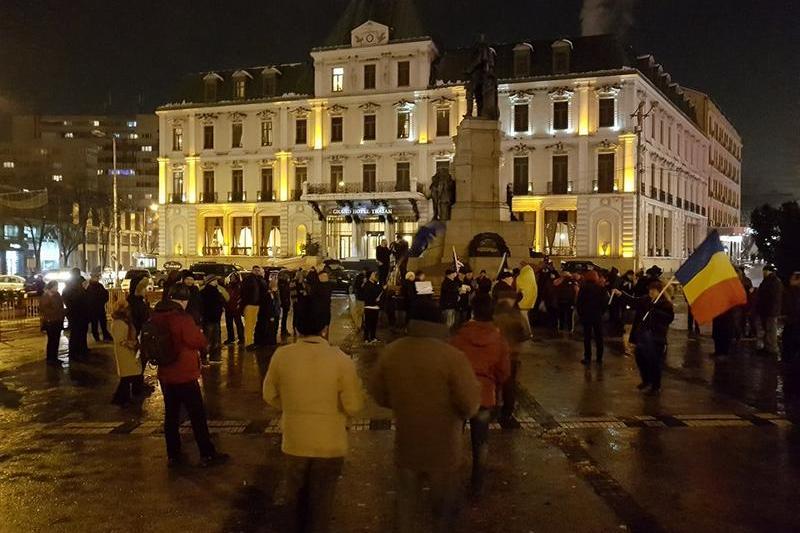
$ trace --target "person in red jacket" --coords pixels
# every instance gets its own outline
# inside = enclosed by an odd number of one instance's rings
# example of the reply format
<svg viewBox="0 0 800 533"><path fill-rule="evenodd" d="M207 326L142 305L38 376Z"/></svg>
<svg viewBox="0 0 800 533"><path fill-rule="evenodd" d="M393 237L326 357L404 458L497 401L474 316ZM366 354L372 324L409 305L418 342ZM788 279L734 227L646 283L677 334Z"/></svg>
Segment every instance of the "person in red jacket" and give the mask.
<svg viewBox="0 0 800 533"><path fill-rule="evenodd" d="M157 327L168 330L172 341L173 348L177 353L177 359L171 364L158 366L158 377L164 398L165 410L164 429L169 467L178 466L183 462L179 430L181 407L185 407L190 419L193 433L201 455L201 466L210 466L221 463L228 459L228 455L217 452L210 438L202 395L199 383L200 373L200 350L206 347L206 338L190 314L185 311L191 295L189 288L179 283L171 289L169 298L158 303L150 319Z"/></svg>
<svg viewBox="0 0 800 533"><path fill-rule="evenodd" d="M511 376L510 346L498 328L493 322L493 308L491 297L485 294L477 294L473 301L473 319L464 325L450 341L451 345L465 353L481 386L481 406L478 412L470 421L470 429L473 460L472 469L471 487L473 494L477 495L482 488L488 451L488 442L489 424L496 406L497 391Z"/></svg>

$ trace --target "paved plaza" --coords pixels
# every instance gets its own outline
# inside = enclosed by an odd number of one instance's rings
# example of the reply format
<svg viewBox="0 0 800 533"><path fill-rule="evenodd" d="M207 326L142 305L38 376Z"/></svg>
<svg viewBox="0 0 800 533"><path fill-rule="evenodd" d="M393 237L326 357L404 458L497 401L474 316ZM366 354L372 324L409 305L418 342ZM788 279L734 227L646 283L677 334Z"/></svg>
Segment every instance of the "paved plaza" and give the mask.
<svg viewBox="0 0 800 533"><path fill-rule="evenodd" d="M552 338L542 330L524 348L520 381L522 390L514 428L492 427L489 477L481 500L464 502L460 532L597 532L800 531L800 515L797 511L800 466L800 386L797 375L743 344L736 355L719 361L710 358L710 338L690 339L683 330L672 330L663 391L656 397L638 393L636 364L619 340L610 340L604 368L581 366L579 338ZM211 429L221 450L233 455L229 464L209 470L192 466L168 471L161 427L164 406L158 389L140 405L122 410L108 403L117 382L111 345L94 345L88 361L52 368L43 364L43 338L23 333L2 339L0 357L0 532L122 531L281 532L286 510L281 504L281 462L278 413L262 403L260 386L271 355L224 347L222 364L203 369L203 385ZM350 451L336 497L334 532L391 532L394 493L392 413L370 402L351 424ZM347 316L346 299L335 299L332 341L355 358L365 379L381 348L362 346ZM187 449L194 464L198 458L187 426ZM383 328L378 336L389 341L394 334Z"/></svg>

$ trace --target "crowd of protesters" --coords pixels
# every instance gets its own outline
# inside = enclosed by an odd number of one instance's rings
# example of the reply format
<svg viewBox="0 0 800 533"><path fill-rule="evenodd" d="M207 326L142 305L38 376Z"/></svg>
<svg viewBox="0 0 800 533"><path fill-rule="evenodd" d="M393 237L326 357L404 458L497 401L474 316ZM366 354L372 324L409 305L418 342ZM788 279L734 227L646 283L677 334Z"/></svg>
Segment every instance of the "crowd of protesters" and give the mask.
<svg viewBox="0 0 800 533"><path fill-rule="evenodd" d="M292 531L325 531L333 510L335 488L347 451L347 419L363 408L365 388L378 404L393 410L396 426L397 527L401 531L425 530L424 522L433 520L434 531L453 531L460 497L459 471L464 463L461 438L467 422L472 447L470 490L476 497L483 489L489 452L489 425L496 418L502 427L514 427L521 350L535 333L557 337L573 334L578 325L583 335L583 365L603 364L605 336L620 337L629 328L628 342L633 348L641 379L638 388L652 394L659 393L670 324L674 321L673 290L657 266L643 272L591 269L578 273L558 272L548 258L538 264L521 263L517 269L502 268L494 278L459 264L445 271L437 292L422 272L407 272L404 261L407 247L384 241L378 248L378 269L360 271L353 283L349 312L366 345L378 343L378 326L383 317L394 331L393 341L381 349L367 385L363 388L352 359L327 341L331 318L331 288L325 270L267 273L258 265L243 275L236 272L224 278L205 275L200 288L192 271L171 272L160 300L151 308L148 277L132 281L127 297L112 299L110 331L105 317L109 294L94 273L87 282L76 269L61 295L55 282L46 285L40 303L43 330L47 333L47 363L58 364L58 347L65 316L69 324L69 359L86 359L89 327L96 341L113 343L119 383L111 402L124 407L150 391L143 377L148 358L155 366L165 405L164 431L169 466L184 464L179 429L182 408L187 412L204 467L224 463L229 457L215 448L209 432L200 384L201 367L220 363L222 346L237 343L248 351L275 347L263 384L263 400L282 411L282 450L285 455L287 500L294 508ZM779 353L778 330L783 316L783 358L800 358L800 272L792 275L786 288L769 265L757 291L741 270L739 274L749 302L714 319L712 330L716 356L729 355L735 343L751 336L765 354ZM433 506L425 512L418 503L426 486ZM694 336L696 328L689 312L688 333ZM227 338L222 342L223 315Z"/></svg>

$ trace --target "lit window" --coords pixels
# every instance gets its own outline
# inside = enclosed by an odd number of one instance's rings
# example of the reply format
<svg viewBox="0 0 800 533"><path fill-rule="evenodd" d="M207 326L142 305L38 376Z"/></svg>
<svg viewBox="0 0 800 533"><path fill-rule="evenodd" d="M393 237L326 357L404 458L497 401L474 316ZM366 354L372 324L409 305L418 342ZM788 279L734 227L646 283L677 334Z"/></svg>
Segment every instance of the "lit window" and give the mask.
<svg viewBox="0 0 800 533"><path fill-rule="evenodd" d="M6 168L14 168L15 166L14 162L12 161L6 161L3 163L3 167Z"/></svg>
<svg viewBox="0 0 800 533"><path fill-rule="evenodd" d="M41 148L40 151L40 155L44 156L48 155L49 152L48 149L44 148Z"/></svg>
<svg viewBox="0 0 800 533"><path fill-rule="evenodd" d="M146 152L152 152L152 145L144 145L141 147L141 151Z"/></svg>
<svg viewBox="0 0 800 533"><path fill-rule="evenodd" d="M232 123L232 141L231 148L243 148L243 125L240 121L239 123Z"/></svg>
<svg viewBox="0 0 800 533"><path fill-rule="evenodd" d="M410 138L410 127L411 119L410 121L411 113L407 110L402 110L397 112L397 139L406 139Z"/></svg>
<svg viewBox="0 0 800 533"><path fill-rule="evenodd" d="M99 127L100 125L100 121L96 120L95 119L92 123L93 126L95 127Z"/></svg>
<svg viewBox="0 0 800 533"><path fill-rule="evenodd" d="M63 120L63 125L66 126L70 126L72 124L71 121L65 120L64 122Z"/></svg>
<svg viewBox="0 0 800 533"><path fill-rule="evenodd" d="M132 139L137 139L139 138L138 134L134 133L130 133L132 134L129 134L129 138Z"/></svg>
<svg viewBox="0 0 800 533"><path fill-rule="evenodd" d="M334 67L332 70L332 92L341 92L343 89L344 71L344 67Z"/></svg>
<svg viewBox="0 0 800 533"><path fill-rule="evenodd" d="M97 175L101 175L105 174L105 171L102 169L98 169L97 171Z"/></svg>
<svg viewBox="0 0 800 533"><path fill-rule="evenodd" d="M183 147L183 136L182 127L174 127L172 133L173 133L172 138L173 136L172 143L173 147L173 151L182 151Z"/></svg>
<svg viewBox="0 0 800 533"><path fill-rule="evenodd" d="M56 174L52 175L52 180L56 182L60 182L63 180L63 176L60 174Z"/></svg>
<svg viewBox="0 0 800 533"><path fill-rule="evenodd" d="M65 138L74 138L74 133L72 132L66 132L64 135Z"/></svg>
<svg viewBox="0 0 800 533"><path fill-rule="evenodd" d="M261 146L271 146L272 144L273 130L272 125L272 121L261 121Z"/></svg>
<svg viewBox="0 0 800 533"><path fill-rule="evenodd" d="M238 78L234 81L234 98L241 99L245 97L246 80L242 77Z"/></svg>
<svg viewBox="0 0 800 533"><path fill-rule="evenodd" d="M127 127L132 128L137 127L137 121L128 121L127 123Z"/></svg>

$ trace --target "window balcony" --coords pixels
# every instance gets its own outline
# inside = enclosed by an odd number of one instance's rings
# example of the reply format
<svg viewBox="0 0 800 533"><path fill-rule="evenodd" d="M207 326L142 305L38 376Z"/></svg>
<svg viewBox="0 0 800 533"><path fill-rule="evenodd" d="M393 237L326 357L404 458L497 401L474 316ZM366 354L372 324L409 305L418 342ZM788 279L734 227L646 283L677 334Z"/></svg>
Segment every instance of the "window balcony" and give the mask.
<svg viewBox="0 0 800 533"><path fill-rule="evenodd" d="M277 201L277 191L271 190L266 191L257 191L257 202L272 202Z"/></svg>
<svg viewBox="0 0 800 533"><path fill-rule="evenodd" d="M659 201L664 202L666 201L666 192L662 190L659 190L659 194L658 197Z"/></svg>
<svg viewBox="0 0 800 533"><path fill-rule="evenodd" d="M171 193L169 199L169 203L176 204L180 204L185 203L186 199L185 194L181 193Z"/></svg>
<svg viewBox="0 0 800 533"><path fill-rule="evenodd" d="M201 192L199 198L199 202L206 204L213 203L217 203L218 199L218 192Z"/></svg>
<svg viewBox="0 0 800 533"><path fill-rule="evenodd" d="M272 257L276 257L280 256L281 248L276 246L269 246L263 245L259 247L259 255L262 256Z"/></svg>
<svg viewBox="0 0 800 533"><path fill-rule="evenodd" d="M658 189L654 186L651 185L650 196L652 198L657 198L658 196Z"/></svg>
<svg viewBox="0 0 800 533"><path fill-rule="evenodd" d="M207 246L203 247L203 255L206 256L218 256L222 255L222 247L220 246Z"/></svg>
<svg viewBox="0 0 800 533"><path fill-rule="evenodd" d="M228 202L246 202L247 200L246 195L246 191L228 191Z"/></svg>
<svg viewBox="0 0 800 533"><path fill-rule="evenodd" d="M648 248L648 253L646 254L650 257L653 257L654 255L654 249L652 248Z"/></svg>
<svg viewBox="0 0 800 533"><path fill-rule="evenodd" d="M512 191L514 196L523 196L531 194L532 189L531 184L527 183L514 183Z"/></svg>
<svg viewBox="0 0 800 533"><path fill-rule="evenodd" d="M247 247L233 246L235 247L231 247L231 255L243 256L247 256L251 255L252 247Z"/></svg>
<svg viewBox="0 0 800 533"><path fill-rule="evenodd" d="M672 193L668 193L667 196L667 203L669 204L673 204L673 195Z"/></svg>
<svg viewBox="0 0 800 533"><path fill-rule="evenodd" d="M551 181L547 183L547 194L571 194L573 191L573 181L569 181L553 182Z"/></svg>
<svg viewBox="0 0 800 533"><path fill-rule="evenodd" d="M682 198L678 197L677 197L675 206L676 205L678 208L682 208L683 206L683 202Z"/></svg>
<svg viewBox="0 0 800 533"><path fill-rule="evenodd" d="M706 215L706 209L705 207L701 207L701 215L704 216Z"/></svg>

